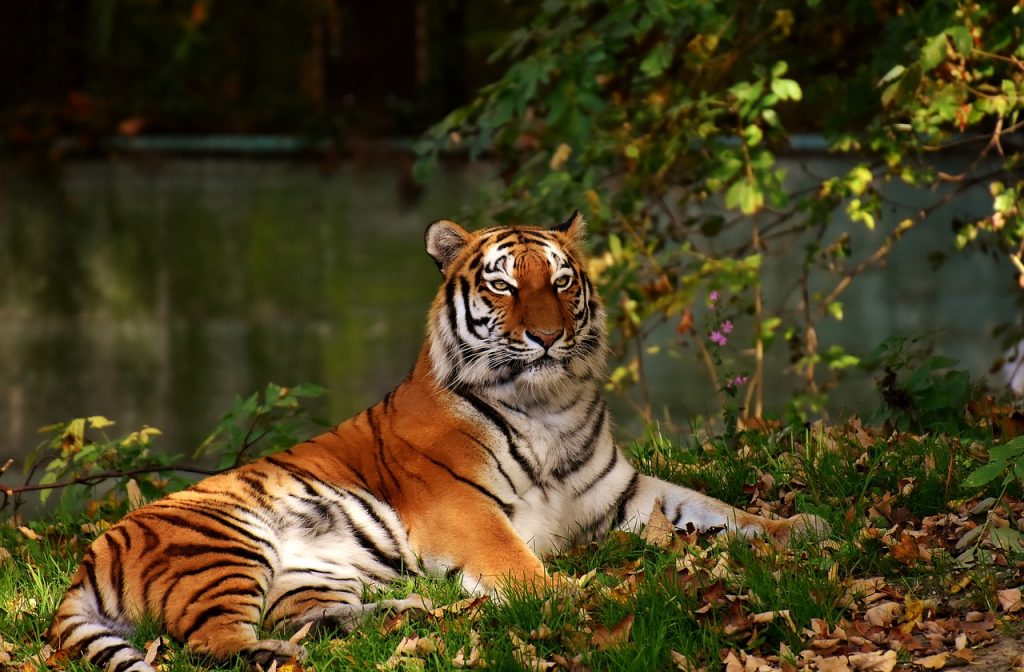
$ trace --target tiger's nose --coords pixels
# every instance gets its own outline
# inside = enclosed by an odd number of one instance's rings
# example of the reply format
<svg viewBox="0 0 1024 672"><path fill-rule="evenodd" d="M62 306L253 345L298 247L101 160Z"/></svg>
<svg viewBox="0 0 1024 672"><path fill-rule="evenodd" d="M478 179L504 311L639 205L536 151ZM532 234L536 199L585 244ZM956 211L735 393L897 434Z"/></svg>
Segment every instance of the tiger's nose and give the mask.
<svg viewBox="0 0 1024 672"><path fill-rule="evenodd" d="M527 330L525 334L529 339L541 345L546 349L550 348L563 334L563 330L542 330L539 329L531 331Z"/></svg>

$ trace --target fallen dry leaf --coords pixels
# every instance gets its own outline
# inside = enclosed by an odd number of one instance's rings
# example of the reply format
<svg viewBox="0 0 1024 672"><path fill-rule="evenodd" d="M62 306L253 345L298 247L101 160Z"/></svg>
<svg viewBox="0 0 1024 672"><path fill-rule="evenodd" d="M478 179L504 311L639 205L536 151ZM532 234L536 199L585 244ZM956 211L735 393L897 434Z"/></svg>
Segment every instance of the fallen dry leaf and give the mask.
<svg viewBox="0 0 1024 672"><path fill-rule="evenodd" d="M597 648L602 651L620 646L628 640L635 616L634 614L629 614L621 620L610 630L606 627L602 625L596 627L592 636L592 641Z"/></svg>
<svg viewBox="0 0 1024 672"><path fill-rule="evenodd" d="M841 656L825 657L819 656L814 659L816 669L820 672L852 672L852 669L846 656Z"/></svg>
<svg viewBox="0 0 1024 672"><path fill-rule="evenodd" d="M1013 613L1021 610L1024 606L1022 603L1022 591L1018 588L998 590L997 593L1001 609L1006 613Z"/></svg>
<svg viewBox="0 0 1024 672"><path fill-rule="evenodd" d="M290 637L288 641L291 643L298 643L308 634L312 627L313 623L311 620L304 625Z"/></svg>
<svg viewBox="0 0 1024 672"><path fill-rule="evenodd" d="M681 672L697 672L701 669L689 661L689 660L685 655L673 650L671 652L671 660Z"/></svg>
<svg viewBox="0 0 1024 672"><path fill-rule="evenodd" d="M134 479L129 479L125 486L129 504L129 509L132 510L136 509L144 505L147 500L143 495L136 480Z"/></svg>
<svg viewBox="0 0 1024 672"><path fill-rule="evenodd" d="M897 653L893 650L883 651L879 651L867 653L857 653L849 655L849 660L851 667L858 672L891 672L895 667L897 663Z"/></svg>
<svg viewBox="0 0 1024 672"><path fill-rule="evenodd" d="M773 621L777 618L785 621L788 627L795 632L798 629L790 614L790 610L785 610L762 612L752 616L753 623L758 624L768 623Z"/></svg>
<svg viewBox="0 0 1024 672"><path fill-rule="evenodd" d="M163 642L161 637L158 637L146 645L144 661L145 663L152 666L156 658L158 652Z"/></svg>
<svg viewBox="0 0 1024 672"><path fill-rule="evenodd" d="M896 602L887 601L874 606L868 609L865 613L865 620L872 625L879 627L888 627L902 613L903 607Z"/></svg>
<svg viewBox="0 0 1024 672"><path fill-rule="evenodd" d="M744 672L744 667L740 661L735 655L732 650L729 650L723 662L725 666L725 672Z"/></svg>
<svg viewBox="0 0 1024 672"><path fill-rule="evenodd" d="M34 541L38 541L40 537L35 531L30 528L26 526L19 526L18 529L21 534L30 540Z"/></svg>
<svg viewBox="0 0 1024 672"><path fill-rule="evenodd" d="M479 607L489 600L489 596L483 595L464 599L436 608L429 612L434 618L442 618L446 615L469 615L474 618L479 616Z"/></svg>
<svg viewBox="0 0 1024 672"><path fill-rule="evenodd" d="M949 654L946 652L942 652L930 656L914 659L913 663L927 669L941 669L946 665Z"/></svg>
<svg viewBox="0 0 1024 672"><path fill-rule="evenodd" d="M536 670L540 672L555 667L556 663L544 660L537 657L536 647L522 640L515 632L510 630L509 633L510 639L515 647L513 656L520 665L529 670Z"/></svg>
<svg viewBox="0 0 1024 672"><path fill-rule="evenodd" d="M470 636L470 651L467 657L464 648L460 648L452 661L453 666L459 668L482 669L489 667L487 663L483 658L481 651L481 639L479 633L475 631L471 631Z"/></svg>
<svg viewBox="0 0 1024 672"><path fill-rule="evenodd" d="M667 548L671 546L675 536L675 527L667 518L663 512L661 498L655 498L653 507L647 524L640 535L641 539L650 545L661 548Z"/></svg>

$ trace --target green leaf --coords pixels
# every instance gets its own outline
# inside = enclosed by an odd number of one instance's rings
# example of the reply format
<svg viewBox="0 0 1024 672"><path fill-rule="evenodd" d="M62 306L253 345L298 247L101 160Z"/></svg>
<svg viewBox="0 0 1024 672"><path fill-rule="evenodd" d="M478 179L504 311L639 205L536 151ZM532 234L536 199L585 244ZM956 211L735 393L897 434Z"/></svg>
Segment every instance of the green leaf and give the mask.
<svg viewBox="0 0 1024 672"><path fill-rule="evenodd" d="M1019 436L1010 441L1005 444L991 448L989 455L991 460L1008 461L1013 458L1024 454L1024 436Z"/></svg>
<svg viewBox="0 0 1024 672"><path fill-rule="evenodd" d="M653 78L662 74L670 65L672 60L673 52L672 44L668 42L660 42L652 49L642 61L640 65L640 70L649 77Z"/></svg>
<svg viewBox="0 0 1024 672"><path fill-rule="evenodd" d="M928 39L922 48L919 60L921 66L925 71L932 70L946 59L946 54L947 42L945 33L941 33Z"/></svg>
<svg viewBox="0 0 1024 672"><path fill-rule="evenodd" d="M974 45L974 40L968 28L964 26L954 26L945 31L952 41L954 46L959 53L965 56L970 54Z"/></svg>
<svg viewBox="0 0 1024 672"><path fill-rule="evenodd" d="M290 388L289 389L289 393L296 397L313 398L325 395L327 392L326 388L316 384L310 383L303 383Z"/></svg>
<svg viewBox="0 0 1024 672"><path fill-rule="evenodd" d="M752 214L758 211L764 205L764 194L757 185L746 180L740 180L731 185L725 195L725 205L730 208L738 208L745 214Z"/></svg>
<svg viewBox="0 0 1024 672"><path fill-rule="evenodd" d="M771 91L782 100L790 100L799 101L802 97L802 91L800 86L795 80L789 79L774 79L771 83Z"/></svg>
<svg viewBox="0 0 1024 672"><path fill-rule="evenodd" d="M993 461L978 468L967 477L964 482L964 486L970 488L979 488L989 483L1002 473L1007 466L1005 462L997 461Z"/></svg>
<svg viewBox="0 0 1024 672"><path fill-rule="evenodd" d="M905 72L905 67L901 64L897 64L885 74L878 83L878 87L894 81L900 77Z"/></svg>
<svg viewBox="0 0 1024 672"><path fill-rule="evenodd" d="M763 137L763 133L760 127L755 124L750 124L744 130L744 140L748 146L755 146L759 144Z"/></svg>

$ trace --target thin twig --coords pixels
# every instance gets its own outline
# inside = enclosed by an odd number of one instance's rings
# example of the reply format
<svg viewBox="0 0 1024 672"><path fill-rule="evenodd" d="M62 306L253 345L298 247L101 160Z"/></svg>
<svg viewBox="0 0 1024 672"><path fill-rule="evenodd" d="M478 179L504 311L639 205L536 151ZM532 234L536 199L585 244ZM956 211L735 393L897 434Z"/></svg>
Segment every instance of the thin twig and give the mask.
<svg viewBox="0 0 1024 672"><path fill-rule="evenodd" d="M149 473L157 473L167 471L176 471L206 475L214 475L224 470L212 470L180 465L155 465L129 470L113 470L52 483L40 483L9 487L0 487L3 500L0 504L0 510L5 509L11 499L27 492L39 491L63 488L73 485L95 485L105 480L127 477ZM9 460L3 469L6 469L13 460Z"/></svg>

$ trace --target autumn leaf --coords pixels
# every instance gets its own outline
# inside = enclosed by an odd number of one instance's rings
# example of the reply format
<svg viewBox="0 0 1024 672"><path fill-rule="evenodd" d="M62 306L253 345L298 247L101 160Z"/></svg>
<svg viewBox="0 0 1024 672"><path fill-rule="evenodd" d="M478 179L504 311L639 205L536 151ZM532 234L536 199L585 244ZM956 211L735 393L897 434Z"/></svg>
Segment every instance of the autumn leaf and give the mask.
<svg viewBox="0 0 1024 672"><path fill-rule="evenodd" d="M26 526L19 526L18 529L20 533L28 539L33 541L37 541L41 539L41 538L35 531L30 528Z"/></svg>
<svg viewBox="0 0 1024 672"><path fill-rule="evenodd" d="M152 666L156 658L158 652L163 642L162 637L158 637L146 645L144 660L145 664Z"/></svg>
<svg viewBox="0 0 1024 672"><path fill-rule="evenodd" d="M1021 610L1024 606L1022 603L1022 591L1018 588L998 590L997 594L1001 609L1005 613L1013 613Z"/></svg>
<svg viewBox="0 0 1024 672"><path fill-rule="evenodd" d="M312 620L304 625L290 637L288 641L294 644L298 643L308 634L311 629L313 625Z"/></svg>
<svg viewBox="0 0 1024 672"><path fill-rule="evenodd" d="M661 548L667 548L671 546L675 536L675 527L667 518L663 512L661 498L655 498L653 507L647 524L640 535L641 539L650 545Z"/></svg>
<svg viewBox="0 0 1024 672"><path fill-rule="evenodd" d="M926 657L914 659L912 663L923 667L926 669L941 669L946 665L949 655L947 652L943 652Z"/></svg>
<svg viewBox="0 0 1024 672"><path fill-rule="evenodd" d="M629 637L635 616L634 614L629 614L618 622L611 630L602 625L596 627L592 636L592 640L595 646L601 651L613 648L617 648L626 642Z"/></svg>
<svg viewBox="0 0 1024 672"><path fill-rule="evenodd" d="M872 625L879 627L888 627L902 613L903 607L896 602L887 601L870 608L865 612L865 620Z"/></svg>
<svg viewBox="0 0 1024 672"><path fill-rule="evenodd" d="M890 672L896 667L897 661L897 653L893 650L879 651L867 653L857 653L849 655L849 661L854 670L858 672Z"/></svg>

